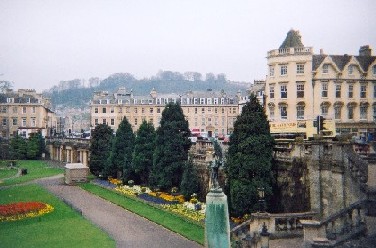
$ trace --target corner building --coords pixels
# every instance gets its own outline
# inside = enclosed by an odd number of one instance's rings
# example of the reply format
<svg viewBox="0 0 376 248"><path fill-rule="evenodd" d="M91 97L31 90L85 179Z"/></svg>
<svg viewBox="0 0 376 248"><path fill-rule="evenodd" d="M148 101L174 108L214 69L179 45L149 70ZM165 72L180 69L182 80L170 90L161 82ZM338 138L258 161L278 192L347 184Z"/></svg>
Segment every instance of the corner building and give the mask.
<svg viewBox="0 0 376 248"><path fill-rule="evenodd" d="M240 93L234 96L227 95L224 91L220 92L215 92L211 90L204 92L196 92L190 91L184 94L161 94L160 96L154 88L148 96L134 96L132 92L127 92L125 88L120 88L117 92L110 94L107 92L98 92L94 95L90 105L91 111L91 126L94 127L99 124L106 124L116 131L123 118L126 117L132 126L133 131L137 131L143 120L150 122L157 128L162 117L162 113L166 104L171 102L180 103L184 114L192 133L206 135L210 137L214 137L227 135L233 133L233 125L239 113L239 108L238 106L239 100L243 100L247 97L242 97Z"/></svg>
<svg viewBox="0 0 376 248"><path fill-rule="evenodd" d="M320 54L314 55L312 47L304 47L299 31L290 30L281 46L277 49L272 50L267 53L268 74L266 80L265 92L266 112L272 126L286 127L299 125L306 126L306 122L313 122L319 114L327 120L334 122L337 134L343 134L350 133L358 135L365 135L375 132L376 104L376 56L372 56L372 49L368 46L362 46L359 51L359 55L327 55L320 49Z"/></svg>
<svg viewBox="0 0 376 248"><path fill-rule="evenodd" d="M51 107L50 100L44 97L33 89L19 89L18 91L8 90L4 93L0 94L0 118L1 122L0 127L0 137L8 139L20 134L22 137L29 138L30 134L39 132L40 131L43 137L50 135L56 126L56 118L55 113L51 111Z"/></svg>

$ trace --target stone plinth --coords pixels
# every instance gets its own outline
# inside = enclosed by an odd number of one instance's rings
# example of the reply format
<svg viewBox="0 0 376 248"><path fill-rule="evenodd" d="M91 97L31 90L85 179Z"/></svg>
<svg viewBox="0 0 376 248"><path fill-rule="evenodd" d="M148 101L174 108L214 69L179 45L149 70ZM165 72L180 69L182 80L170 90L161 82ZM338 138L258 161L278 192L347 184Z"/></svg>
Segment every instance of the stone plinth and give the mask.
<svg viewBox="0 0 376 248"><path fill-rule="evenodd" d="M66 164L65 169L65 183L69 185L74 185L75 183L82 182L87 182L87 178L89 173L89 168L81 163L69 163L71 164Z"/></svg>
<svg viewBox="0 0 376 248"><path fill-rule="evenodd" d="M230 248L230 232L229 217L228 208L227 197L220 188L216 189L211 189L206 197L206 208L205 231L205 247L214 248Z"/></svg>
<svg viewBox="0 0 376 248"><path fill-rule="evenodd" d="M319 238L325 237L326 236L325 231L321 226L320 222L319 221L311 220L301 220L302 226L303 224L304 234L304 241L305 247L310 247L310 246L313 242Z"/></svg>

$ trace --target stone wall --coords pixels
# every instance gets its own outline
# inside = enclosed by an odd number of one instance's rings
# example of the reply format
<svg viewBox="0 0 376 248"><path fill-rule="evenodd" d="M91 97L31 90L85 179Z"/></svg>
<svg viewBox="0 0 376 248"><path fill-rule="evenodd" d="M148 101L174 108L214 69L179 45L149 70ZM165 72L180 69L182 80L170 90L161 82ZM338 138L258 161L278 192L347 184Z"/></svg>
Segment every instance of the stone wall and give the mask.
<svg viewBox="0 0 376 248"><path fill-rule="evenodd" d="M277 189L275 197L281 205L280 209L275 209L280 212L295 212L312 211L316 212L318 218L322 218L330 216L339 210L349 206L353 203L366 198L367 166L367 162L357 155L354 151L352 145L348 142L343 142L327 140L313 140L315 141L294 142L296 141L277 143L274 149L275 166Z"/></svg>

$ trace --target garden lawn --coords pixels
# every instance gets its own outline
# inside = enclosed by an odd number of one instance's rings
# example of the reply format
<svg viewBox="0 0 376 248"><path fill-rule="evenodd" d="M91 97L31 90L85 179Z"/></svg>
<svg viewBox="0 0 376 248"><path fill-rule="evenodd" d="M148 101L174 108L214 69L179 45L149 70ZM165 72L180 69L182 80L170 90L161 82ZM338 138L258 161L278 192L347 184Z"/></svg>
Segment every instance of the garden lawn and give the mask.
<svg viewBox="0 0 376 248"><path fill-rule="evenodd" d="M55 208L52 212L39 217L31 218L17 221L7 222L0 222L0 247L77 247L115 247L115 241L111 239L108 235L92 224L60 200L38 185L32 184L24 186L16 186L4 189L0 189L0 204L4 204L22 201L40 201L51 205Z"/></svg>
<svg viewBox="0 0 376 248"><path fill-rule="evenodd" d="M204 228L200 225L189 222L182 217L173 214L158 208L152 206L139 200L133 199L129 197L121 195L117 193L99 186L87 183L81 185L82 188L86 190L118 205L132 212L148 219L151 221L161 225L174 232L178 233L183 236L189 239L197 242L204 245Z"/></svg>
<svg viewBox="0 0 376 248"><path fill-rule="evenodd" d="M47 163L45 161L33 160L21 160L17 161L17 163L18 168L23 168L27 169L27 173L26 175L14 178L8 179L3 180L2 183L0 181L0 186L17 184L33 180L39 178L47 177L52 176L63 173L64 171L63 169L57 168L53 168L49 167Z"/></svg>
<svg viewBox="0 0 376 248"><path fill-rule="evenodd" d="M12 177L16 175L18 171L17 169L4 168L0 167L0 179L2 179Z"/></svg>

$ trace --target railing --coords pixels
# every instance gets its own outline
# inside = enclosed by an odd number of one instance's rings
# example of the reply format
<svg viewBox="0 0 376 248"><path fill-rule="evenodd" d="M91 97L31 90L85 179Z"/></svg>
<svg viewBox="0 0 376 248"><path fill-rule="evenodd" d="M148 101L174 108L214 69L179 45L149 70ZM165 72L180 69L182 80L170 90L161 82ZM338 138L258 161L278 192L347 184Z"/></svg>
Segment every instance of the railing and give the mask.
<svg viewBox="0 0 376 248"><path fill-rule="evenodd" d="M363 200L355 203L346 208L343 209L329 217L320 222L316 221L302 221L304 229L304 239L305 243L311 243L315 248L315 245L326 243L326 244L333 245L339 244L354 237L361 235L366 233L367 229L365 221L365 212L367 201Z"/></svg>
<svg viewBox="0 0 376 248"><path fill-rule="evenodd" d="M291 155L291 151L287 150L282 151L274 150L273 153L274 158L278 160L278 161L291 162L293 161L293 157Z"/></svg>
<svg viewBox="0 0 376 248"><path fill-rule="evenodd" d="M368 175L368 163L362 159L351 149L347 149L346 154L348 161L348 168L347 168L351 173L352 178L359 183L360 187L363 192L366 191L367 187Z"/></svg>
<svg viewBox="0 0 376 248"><path fill-rule="evenodd" d="M64 138L49 138L48 137L47 142L53 143L54 142L59 142L64 144L65 143L76 143L85 144L89 145L90 144L90 140L89 139L79 138L70 138L66 137Z"/></svg>
<svg viewBox="0 0 376 248"><path fill-rule="evenodd" d="M316 212L305 212L301 213L286 213L280 214L258 213L252 214L250 219L243 223L235 227L231 231L231 235L233 240L241 240L246 237L247 234L249 234L253 237L259 232L264 224L267 226L268 231L271 235L271 239L275 239L295 237L303 237L303 229L302 220L311 220L315 216Z"/></svg>
<svg viewBox="0 0 376 248"><path fill-rule="evenodd" d="M289 55L300 54L312 54L313 52L313 51L312 47L302 47L300 48L287 48L275 49L268 52L267 55L268 57L277 56Z"/></svg>

